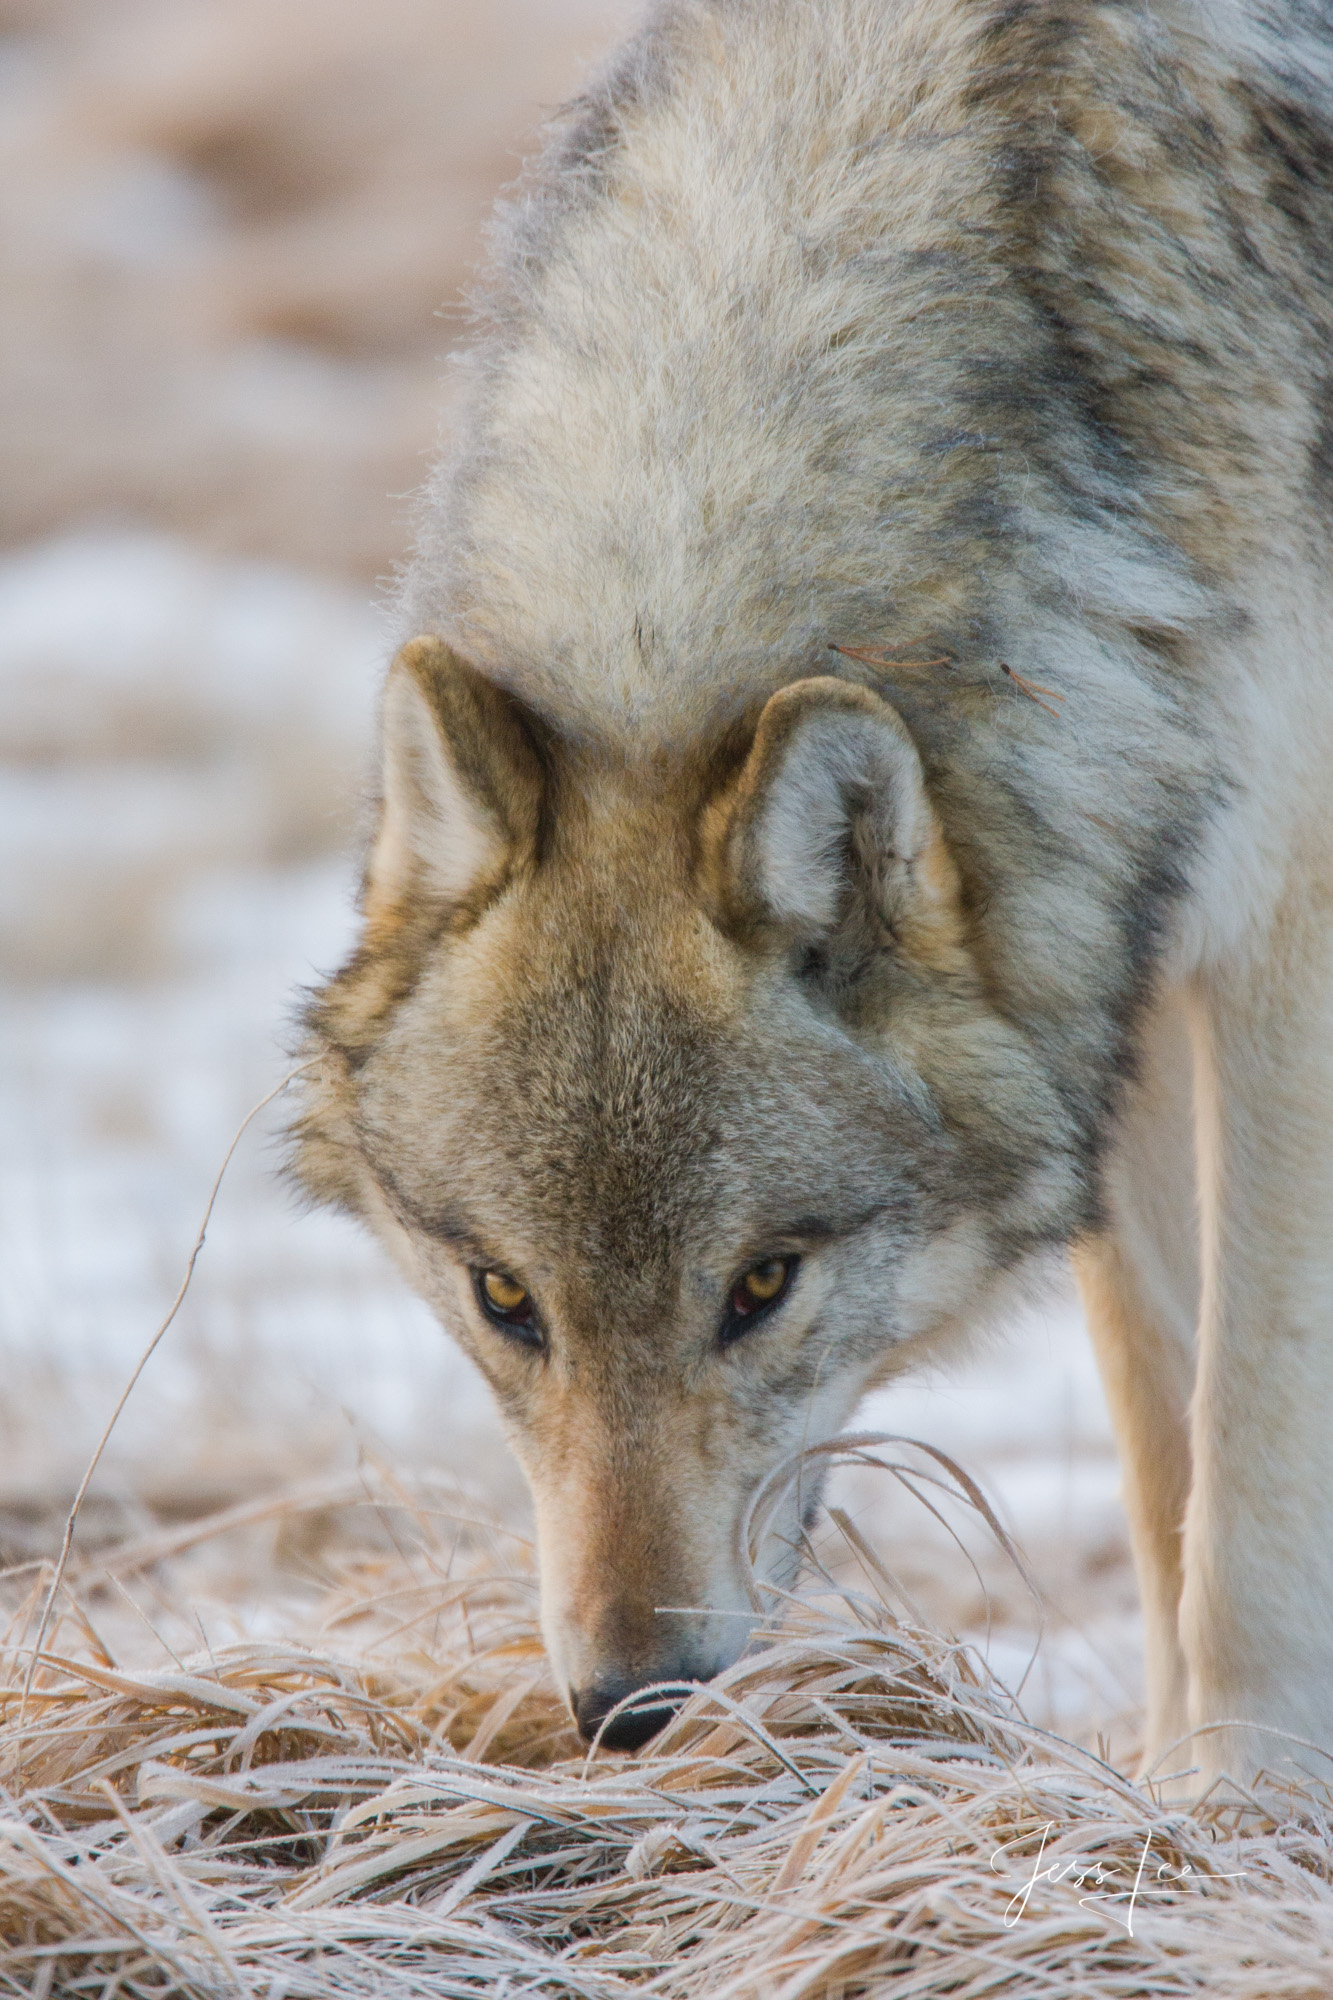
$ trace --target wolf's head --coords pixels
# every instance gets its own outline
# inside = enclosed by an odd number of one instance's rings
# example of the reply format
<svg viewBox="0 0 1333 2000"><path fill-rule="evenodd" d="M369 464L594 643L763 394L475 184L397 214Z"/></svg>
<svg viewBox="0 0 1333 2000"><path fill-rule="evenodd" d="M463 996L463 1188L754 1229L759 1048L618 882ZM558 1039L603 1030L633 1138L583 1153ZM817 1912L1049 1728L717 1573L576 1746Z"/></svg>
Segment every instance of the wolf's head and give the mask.
<svg viewBox="0 0 1333 2000"><path fill-rule="evenodd" d="M346 1203L373 1224L492 1385L536 1498L546 1640L585 1734L637 1685L707 1678L738 1655L754 1622L739 1543L747 1503L780 1459L837 1433L867 1388L944 1331L1013 1257L1040 1199L1044 1086L1024 1041L991 1004L970 942L967 904L910 737L894 709L868 688L828 678L796 682L706 748L629 763L622 752L561 739L437 642L418 640L398 657L385 692L383 806L367 868L362 946L317 999L310 1021L324 1059L300 1133L299 1172L316 1196ZM790 1578L809 1484L785 1503L759 1555L763 1575ZM612 1741L641 1741L662 1712L612 1725Z"/></svg>

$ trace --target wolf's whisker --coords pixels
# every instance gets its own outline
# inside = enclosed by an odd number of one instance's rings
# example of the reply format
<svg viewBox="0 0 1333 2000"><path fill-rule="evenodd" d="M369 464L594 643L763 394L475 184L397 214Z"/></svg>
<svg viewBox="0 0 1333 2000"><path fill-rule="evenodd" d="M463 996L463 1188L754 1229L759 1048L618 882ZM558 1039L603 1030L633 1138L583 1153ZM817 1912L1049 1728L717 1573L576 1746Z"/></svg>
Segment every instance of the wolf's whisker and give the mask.
<svg viewBox="0 0 1333 2000"><path fill-rule="evenodd" d="M757 1614L752 1610L729 1610L708 1606L653 1606L653 1615L669 1615L742 1618L752 1621Z"/></svg>

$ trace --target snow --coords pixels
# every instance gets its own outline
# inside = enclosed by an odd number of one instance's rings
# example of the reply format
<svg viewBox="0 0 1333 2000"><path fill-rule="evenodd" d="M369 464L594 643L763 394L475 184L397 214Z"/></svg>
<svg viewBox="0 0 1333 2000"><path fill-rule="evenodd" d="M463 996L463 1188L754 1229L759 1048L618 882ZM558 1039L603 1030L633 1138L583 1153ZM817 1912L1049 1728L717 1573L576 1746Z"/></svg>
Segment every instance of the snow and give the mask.
<svg viewBox="0 0 1333 2000"><path fill-rule="evenodd" d="M4 715L0 890L6 984L0 1003L0 1324L3 1328L0 1491L66 1491L73 1485L122 1382L172 1297L221 1155L245 1110L281 1076L300 986L337 962L350 944L354 782L367 752L383 639L373 608L347 587L265 564L218 560L165 537L103 533L54 540L0 562L0 699ZM107 1461L110 1479L159 1496L219 1493L375 1448L420 1462L493 1463L499 1433L473 1374L352 1224L299 1212L276 1176L278 1116L269 1117L234 1162L187 1305L126 1415Z"/></svg>

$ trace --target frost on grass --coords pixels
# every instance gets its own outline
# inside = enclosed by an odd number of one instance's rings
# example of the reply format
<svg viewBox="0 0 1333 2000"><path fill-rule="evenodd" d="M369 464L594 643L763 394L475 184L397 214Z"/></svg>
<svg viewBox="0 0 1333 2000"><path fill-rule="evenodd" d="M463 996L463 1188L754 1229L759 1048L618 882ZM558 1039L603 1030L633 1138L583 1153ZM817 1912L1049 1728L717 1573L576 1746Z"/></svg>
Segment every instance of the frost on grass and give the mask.
<svg viewBox="0 0 1333 2000"><path fill-rule="evenodd" d="M524 1543L468 1515L453 1488L367 1473L108 1551L74 1572L23 1714L24 1638L44 1581L38 1571L7 1579L12 1609L0 1751L8 1797L0 1830L0 1992L139 1996L566 1995L606 2000L629 1993L763 2000L892 1991L897 1995L1231 1995L1263 2000L1327 1994L1333 1984L1333 1902L1325 1805L1288 1794L1280 1820L1235 1793L1187 1813L1031 1723L969 1648L893 1609L890 1588L828 1587L790 1607L753 1654L693 1698L667 1732L635 1757L582 1752L548 1677L535 1623L534 1581ZM98 1641L95 1605L116 1579L150 1575L168 1598L190 1551L250 1526L262 1507L269 1520L352 1511L374 1525L378 1546L341 1539L334 1575L301 1639L214 1645L154 1671L118 1668Z"/></svg>

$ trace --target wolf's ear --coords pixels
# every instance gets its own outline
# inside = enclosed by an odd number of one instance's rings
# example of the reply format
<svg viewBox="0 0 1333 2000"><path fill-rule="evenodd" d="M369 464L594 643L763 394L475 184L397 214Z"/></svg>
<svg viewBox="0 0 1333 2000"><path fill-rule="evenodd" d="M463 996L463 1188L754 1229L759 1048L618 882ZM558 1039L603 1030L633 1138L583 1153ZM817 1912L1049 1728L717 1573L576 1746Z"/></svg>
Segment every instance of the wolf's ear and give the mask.
<svg viewBox="0 0 1333 2000"><path fill-rule="evenodd" d="M963 937L957 874L928 795L918 753L896 709L871 690L832 678L813 678L793 684L771 698L762 713L750 753L724 799L712 811L709 831L714 883L734 922L776 926L801 942L844 946L850 955L886 946L942 966L960 964Z"/></svg>
<svg viewBox="0 0 1333 2000"><path fill-rule="evenodd" d="M532 738L512 700L436 638L409 641L393 661L386 684L382 714L382 811L366 872L365 909L371 924L389 919L404 906L419 903L454 906L477 902L496 889L515 863L535 850L543 792L542 769Z"/></svg>

